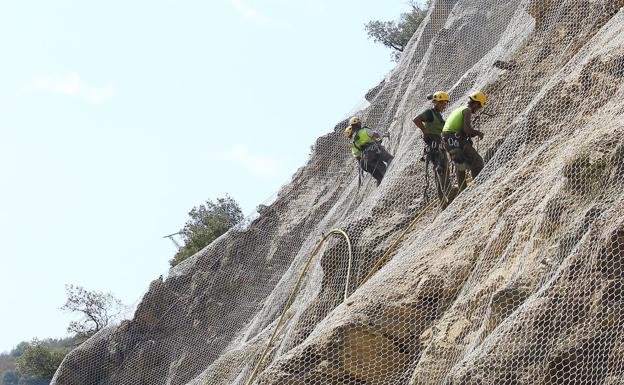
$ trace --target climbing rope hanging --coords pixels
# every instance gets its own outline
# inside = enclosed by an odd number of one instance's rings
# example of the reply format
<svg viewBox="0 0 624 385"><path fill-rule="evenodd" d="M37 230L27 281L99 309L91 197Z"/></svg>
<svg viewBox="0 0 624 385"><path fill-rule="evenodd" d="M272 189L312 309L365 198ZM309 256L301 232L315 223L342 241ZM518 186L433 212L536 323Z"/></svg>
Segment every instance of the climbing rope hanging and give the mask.
<svg viewBox="0 0 624 385"><path fill-rule="evenodd" d="M329 237L333 235L340 235L346 240L349 254L346 279L345 288L343 299L344 301L348 296L348 291L350 280L352 264L352 248L350 240L346 232L340 229L332 229L317 243L300 274L288 298L285 306L280 316L277 324L249 378L245 385L251 385L257 376L261 366L272 346L276 336L284 322L287 313L294 299L313 260Z"/></svg>
<svg viewBox="0 0 624 385"><path fill-rule="evenodd" d="M420 211L407 227L387 250L377 261L369 271L366 277L359 282L358 287L362 286L365 282L369 280L385 263L387 258L390 254L401 242L404 238L413 228L426 212L436 204L436 200L430 200L432 201L422 209Z"/></svg>
<svg viewBox="0 0 624 385"><path fill-rule="evenodd" d="M371 278L385 263L388 257L396 248L402 241L407 234L412 231L415 226L418 222L427 212L430 209L436 204L436 200L432 199L425 207L420 210L416 216L410 223L407 228L403 231L395 241L377 261L369 271L369 272L365 278L361 280L357 287L359 288L361 286ZM467 180L464 180L457 190L461 190Z"/></svg>

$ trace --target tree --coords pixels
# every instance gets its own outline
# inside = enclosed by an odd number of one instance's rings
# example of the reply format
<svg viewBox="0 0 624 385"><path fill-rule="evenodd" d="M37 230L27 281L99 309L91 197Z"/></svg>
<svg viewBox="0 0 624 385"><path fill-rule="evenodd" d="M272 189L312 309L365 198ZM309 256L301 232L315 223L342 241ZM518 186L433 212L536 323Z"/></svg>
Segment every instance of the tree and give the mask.
<svg viewBox="0 0 624 385"><path fill-rule="evenodd" d="M20 379L19 375L16 371L10 370L11 371L7 371L3 372L2 381L3 382L0 382L1 385L18 385Z"/></svg>
<svg viewBox="0 0 624 385"><path fill-rule="evenodd" d="M103 293L99 291L89 291L80 286L75 286L70 284L65 286L67 294L67 300L65 304L61 309L82 314L82 319L78 321L72 321L66 330L70 333L74 333L78 337L88 338L114 321L125 308L121 301L113 296L111 293Z"/></svg>
<svg viewBox="0 0 624 385"><path fill-rule="evenodd" d="M51 377L41 377L42 371L40 370L34 371L28 376L20 374L16 367L16 361L23 355L22 361L27 368L36 368L41 366L36 363L46 361L44 350L57 353L51 353L52 357L56 354L64 356L76 346L78 338L74 337L67 338L55 339L49 338L41 340L36 339L29 342L21 342L7 354L0 354L0 385L49 385ZM28 354L24 354L28 348ZM35 361L33 357L39 357ZM37 348L35 350L34 344Z"/></svg>
<svg viewBox="0 0 624 385"><path fill-rule="evenodd" d="M47 345L36 339L33 340L16 360L16 367L19 375L35 383L42 382L39 380L51 380L55 372L60 365L66 354L66 352L56 348Z"/></svg>
<svg viewBox="0 0 624 385"><path fill-rule="evenodd" d="M18 385L19 380L19 376L15 369L15 363L16 357L11 354L4 353L0 355L0 385Z"/></svg>
<svg viewBox="0 0 624 385"><path fill-rule="evenodd" d="M243 215L238 203L228 195L224 198L218 198L216 202L208 200L205 205L201 205L192 209L188 214L190 218L180 232L185 244L168 263L173 267L202 249L235 225L242 221Z"/></svg>
<svg viewBox="0 0 624 385"><path fill-rule="evenodd" d="M23 351L27 345L27 343L20 343L19 347L22 350L18 351L15 347L10 353L4 353L0 354L0 385L18 385L19 381L19 376L16 371L15 364L16 359Z"/></svg>
<svg viewBox="0 0 624 385"><path fill-rule="evenodd" d="M367 33L374 41L382 44L394 50L392 57L393 61L397 61L411 38L426 16L428 8L431 4L431 0L427 0L424 7L414 1L410 1L411 11L401 14L398 21L370 21L364 25Z"/></svg>
<svg viewBox="0 0 624 385"><path fill-rule="evenodd" d="M29 342L23 341L18 344L17 344L15 348L13 348L9 354L13 357L17 358L18 357L20 356L29 345Z"/></svg>

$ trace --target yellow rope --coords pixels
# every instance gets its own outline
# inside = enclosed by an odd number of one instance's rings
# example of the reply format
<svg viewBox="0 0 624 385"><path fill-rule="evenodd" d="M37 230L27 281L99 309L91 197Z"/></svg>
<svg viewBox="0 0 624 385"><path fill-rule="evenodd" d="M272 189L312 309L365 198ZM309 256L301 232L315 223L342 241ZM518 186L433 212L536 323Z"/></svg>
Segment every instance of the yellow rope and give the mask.
<svg viewBox="0 0 624 385"><path fill-rule="evenodd" d="M394 250L407 234L411 231L418 221L431 207L433 207L436 202L433 198L430 203L421 210L412 221L409 225L397 239L380 258L371 269L365 278L359 283L358 288L366 282L382 267L390 253ZM458 189L457 195L461 194L461 189L467 182L465 177L462 183Z"/></svg>
<svg viewBox="0 0 624 385"><path fill-rule="evenodd" d="M347 234L343 230L337 229L333 229L324 236L317 244L307 261L298 279L289 296L284 309L272 334L268 342L246 384L247 385L251 385L257 376L261 366L273 343L273 341L284 321L285 317L302 282L304 277L307 272L312 261L319 251L322 246L329 237L334 234L341 235L346 239L348 247L349 255L347 278L345 288L344 298L346 301L349 283L351 266L352 264L352 250L351 243Z"/></svg>
<svg viewBox="0 0 624 385"><path fill-rule="evenodd" d="M382 267L390 253L394 250L407 234L411 231L418 221L437 201L434 198L428 205L421 210L408 226L395 241L380 258L370 270L366 277L359 283L358 288L362 285L369 279Z"/></svg>
<svg viewBox="0 0 624 385"><path fill-rule="evenodd" d="M333 229L318 242L311 255L307 261L294 287L291 292L284 309L272 334L267 344L246 385L251 385L255 379L263 362L271 347L274 339L283 323L286 314L307 272L312 261L329 236L333 234L338 234L343 236L347 240L349 254L349 258L344 297L344 301L347 298L352 264L352 246L347 234L343 230L337 229ZM430 203L421 210L402 233L380 258L370 270L366 277L357 285L359 287L369 280L385 263L387 258L403 240L405 236L409 233L426 212L433 207L437 201L434 198Z"/></svg>

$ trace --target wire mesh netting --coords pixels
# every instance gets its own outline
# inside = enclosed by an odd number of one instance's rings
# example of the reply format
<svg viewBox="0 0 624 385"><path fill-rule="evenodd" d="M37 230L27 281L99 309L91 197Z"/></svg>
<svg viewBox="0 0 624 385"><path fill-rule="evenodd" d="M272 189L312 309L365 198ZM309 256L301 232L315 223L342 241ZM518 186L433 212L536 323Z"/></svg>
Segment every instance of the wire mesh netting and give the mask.
<svg viewBox="0 0 624 385"><path fill-rule="evenodd" d="M172 385L367 384L624 384L624 200L622 196L624 165L624 0L435 0L394 70L366 95L370 105L358 113L365 125L387 135L382 144L394 157L379 184L365 171L362 180L344 134L347 118L315 143L311 158L278 193L274 202L259 207L257 215L152 283L132 319L98 333L67 357L52 382L57 385L160 384ZM412 119L432 106L425 96L442 89L451 96L443 117L467 103L469 94L480 89L487 95L487 106L476 113L472 125L485 136L471 144L486 165L465 187L454 175L463 162L449 161L450 184L442 201L438 195L436 168L422 161L424 142Z"/></svg>

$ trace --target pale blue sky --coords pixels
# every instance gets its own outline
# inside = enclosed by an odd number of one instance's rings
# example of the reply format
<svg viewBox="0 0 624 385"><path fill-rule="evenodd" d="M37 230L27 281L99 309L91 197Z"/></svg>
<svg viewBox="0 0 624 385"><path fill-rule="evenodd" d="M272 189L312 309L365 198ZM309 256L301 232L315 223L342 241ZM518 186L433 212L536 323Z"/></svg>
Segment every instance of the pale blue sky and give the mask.
<svg viewBox="0 0 624 385"><path fill-rule="evenodd" d="M0 272L0 351L6 351L24 339L65 336L65 328L72 317L59 310L65 299L64 284L69 283L113 293L129 305L137 302L152 279L165 272L175 247L161 236L180 230L193 206L228 193L239 202L246 213L273 194L307 158L310 146L318 136L330 131L392 67L389 51L368 39L362 25L370 19L393 19L409 8L404 0L365 1L351 0L184 0L170 1L0 0L0 45L2 61L0 76Z"/></svg>

